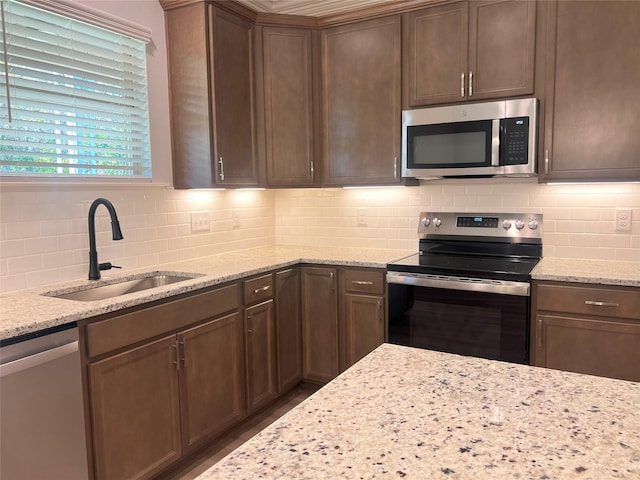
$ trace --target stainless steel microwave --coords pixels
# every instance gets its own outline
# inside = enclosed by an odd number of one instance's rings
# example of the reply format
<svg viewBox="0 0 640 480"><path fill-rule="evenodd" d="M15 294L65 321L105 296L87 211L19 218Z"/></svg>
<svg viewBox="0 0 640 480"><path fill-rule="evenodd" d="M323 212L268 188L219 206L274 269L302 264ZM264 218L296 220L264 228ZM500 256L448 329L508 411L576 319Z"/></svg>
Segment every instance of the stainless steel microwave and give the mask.
<svg viewBox="0 0 640 480"><path fill-rule="evenodd" d="M402 113L402 176L423 179L483 176L490 177L501 176L527 177L536 175L536 155L538 112L538 100L534 98L407 110Z"/></svg>

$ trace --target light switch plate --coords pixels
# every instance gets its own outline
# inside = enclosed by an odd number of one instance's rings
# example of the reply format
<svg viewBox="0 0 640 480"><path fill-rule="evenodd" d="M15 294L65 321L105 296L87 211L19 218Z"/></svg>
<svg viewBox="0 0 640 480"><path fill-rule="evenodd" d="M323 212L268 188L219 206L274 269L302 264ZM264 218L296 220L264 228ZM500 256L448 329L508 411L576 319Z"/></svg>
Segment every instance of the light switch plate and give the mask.
<svg viewBox="0 0 640 480"><path fill-rule="evenodd" d="M630 208L617 208L615 214L615 231L620 232L626 232L631 231L632 211Z"/></svg>
<svg viewBox="0 0 640 480"><path fill-rule="evenodd" d="M210 231L209 212L205 211L197 211L195 212L191 212L191 232L194 233L202 232L206 232Z"/></svg>

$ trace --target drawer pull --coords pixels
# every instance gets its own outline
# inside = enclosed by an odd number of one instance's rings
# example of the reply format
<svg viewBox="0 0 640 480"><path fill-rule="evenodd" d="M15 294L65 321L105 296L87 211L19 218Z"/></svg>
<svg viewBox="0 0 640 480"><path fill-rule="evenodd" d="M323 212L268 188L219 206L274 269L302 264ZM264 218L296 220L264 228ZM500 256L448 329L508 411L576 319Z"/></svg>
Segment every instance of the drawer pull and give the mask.
<svg viewBox="0 0 640 480"><path fill-rule="evenodd" d="M594 306L615 307L620 307L619 303L609 302L595 301L589 300L585 300L585 304L588 305Z"/></svg>
<svg viewBox="0 0 640 480"><path fill-rule="evenodd" d="M259 293L264 292L270 289L270 285L267 285L260 288L254 289L253 292L254 294L258 294Z"/></svg>
<svg viewBox="0 0 640 480"><path fill-rule="evenodd" d="M374 282L370 281L353 280L352 283L352 284L366 286L373 286Z"/></svg>

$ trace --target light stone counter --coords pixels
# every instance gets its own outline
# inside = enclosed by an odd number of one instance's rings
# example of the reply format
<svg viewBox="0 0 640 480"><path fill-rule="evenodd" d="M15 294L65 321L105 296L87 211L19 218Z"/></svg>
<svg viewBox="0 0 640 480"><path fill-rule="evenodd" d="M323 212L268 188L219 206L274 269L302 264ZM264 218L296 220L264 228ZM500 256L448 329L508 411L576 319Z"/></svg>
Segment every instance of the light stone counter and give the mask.
<svg viewBox="0 0 640 480"><path fill-rule="evenodd" d="M385 344L199 476L197 480L312 479L498 479L640 479L640 384L622 381Z"/></svg>
<svg viewBox="0 0 640 480"><path fill-rule="evenodd" d="M80 280L10 293L0 296L0 341L115 311L253 275L301 263L326 264L347 266L385 268L388 262L414 252L398 250L283 246L271 246L232 252L126 272L115 271L103 272L101 281ZM84 302L53 298L41 294L49 292L65 293L91 285L97 286L135 278L149 272L195 274L196 278L174 284L100 301Z"/></svg>
<svg viewBox="0 0 640 480"><path fill-rule="evenodd" d="M631 286L640 287L640 259L636 262L631 262L600 260L549 258L543 258L536 266L532 273L532 279L539 280L558 281L612 285Z"/></svg>

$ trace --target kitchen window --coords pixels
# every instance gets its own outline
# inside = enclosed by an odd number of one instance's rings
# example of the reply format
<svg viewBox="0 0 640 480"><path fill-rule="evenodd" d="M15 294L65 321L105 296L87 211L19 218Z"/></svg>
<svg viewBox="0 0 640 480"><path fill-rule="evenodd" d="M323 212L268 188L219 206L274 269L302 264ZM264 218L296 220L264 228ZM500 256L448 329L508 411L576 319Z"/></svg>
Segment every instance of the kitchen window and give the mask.
<svg viewBox="0 0 640 480"><path fill-rule="evenodd" d="M0 176L59 177L151 178L146 63L146 42L151 34L138 25L125 23L87 6L66 1L2 0L0 4L2 17L0 23Z"/></svg>

